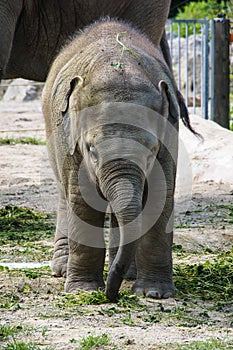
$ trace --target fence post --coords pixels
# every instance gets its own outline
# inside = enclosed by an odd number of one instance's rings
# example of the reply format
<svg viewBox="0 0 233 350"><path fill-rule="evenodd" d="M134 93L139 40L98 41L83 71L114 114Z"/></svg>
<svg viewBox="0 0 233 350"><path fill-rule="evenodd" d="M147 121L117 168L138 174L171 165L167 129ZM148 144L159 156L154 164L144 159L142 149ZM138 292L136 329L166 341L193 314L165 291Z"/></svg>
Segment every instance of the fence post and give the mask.
<svg viewBox="0 0 233 350"><path fill-rule="evenodd" d="M229 58L229 41L230 23L228 19L222 18L218 18L211 21L211 119L218 123L220 125L224 127L229 129L229 89L230 85L229 76L229 69L230 65Z"/></svg>

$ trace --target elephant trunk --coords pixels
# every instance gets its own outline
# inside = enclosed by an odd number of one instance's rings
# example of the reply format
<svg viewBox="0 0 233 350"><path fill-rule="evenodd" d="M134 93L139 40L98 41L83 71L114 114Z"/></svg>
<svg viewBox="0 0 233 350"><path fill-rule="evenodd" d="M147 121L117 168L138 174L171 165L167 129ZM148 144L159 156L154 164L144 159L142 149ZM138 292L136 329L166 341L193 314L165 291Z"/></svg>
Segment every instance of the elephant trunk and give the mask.
<svg viewBox="0 0 233 350"><path fill-rule="evenodd" d="M108 166L107 175L102 183L103 187L102 191L109 202L114 213L117 219L120 232L120 240L117 254L113 262L109 272L106 287L106 296L113 302L118 296L118 292L123 279L128 269L135 254L142 232L141 212L142 208L142 199L144 187L144 175L140 168L136 164L127 162L123 160L120 162L112 162Z"/></svg>

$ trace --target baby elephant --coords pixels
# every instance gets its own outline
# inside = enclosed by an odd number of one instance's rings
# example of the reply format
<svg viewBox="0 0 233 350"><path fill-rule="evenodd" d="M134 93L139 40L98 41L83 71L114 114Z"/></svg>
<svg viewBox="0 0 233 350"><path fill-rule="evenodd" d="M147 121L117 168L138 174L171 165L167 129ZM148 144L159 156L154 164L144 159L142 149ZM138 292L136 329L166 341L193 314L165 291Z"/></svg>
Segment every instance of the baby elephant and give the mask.
<svg viewBox="0 0 233 350"><path fill-rule="evenodd" d="M109 248L109 270L106 285L106 295L112 301L116 300L123 278L128 276L137 278L132 288L135 293L156 298L166 298L174 296L174 287L172 279L172 258L173 204L176 169L179 108L176 85L159 49L153 46L147 37L127 24L114 20L106 19L95 23L76 36L61 52L52 65L43 94L43 110L46 126L47 143L50 161L58 182L59 194L55 248L52 265L53 275L66 277L65 291L74 292L80 289L89 290L97 290L104 287L103 272L105 260L105 241ZM109 241L104 234L104 225L106 218L110 218L110 230Z"/></svg>

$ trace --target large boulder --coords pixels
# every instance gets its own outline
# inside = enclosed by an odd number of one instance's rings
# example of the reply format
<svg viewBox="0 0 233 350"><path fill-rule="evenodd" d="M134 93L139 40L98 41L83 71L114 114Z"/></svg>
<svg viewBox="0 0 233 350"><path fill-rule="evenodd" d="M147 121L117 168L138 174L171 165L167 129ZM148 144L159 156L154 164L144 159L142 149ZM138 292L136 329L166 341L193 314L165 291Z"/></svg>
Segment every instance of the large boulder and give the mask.
<svg viewBox="0 0 233 350"><path fill-rule="evenodd" d="M179 168L180 172L184 171L185 167L190 169L192 173L192 182L212 181L218 183L228 183L233 184L233 132L222 127L212 121L204 119L195 115L191 115L191 121L194 129L202 135L203 139L202 140L194 135L180 122L180 145L181 145L179 154L180 158L180 166ZM181 172L179 175L182 176Z"/></svg>
<svg viewBox="0 0 233 350"><path fill-rule="evenodd" d="M191 119L194 129L202 135L203 140L193 134L180 122L179 144L178 165L175 199L175 214L179 216L184 213L192 207L192 199L194 191L202 189L204 196L210 184L216 187L220 186L230 193L233 193L233 132L223 128L214 122L209 120L204 119L195 115L191 115Z"/></svg>
<svg viewBox="0 0 233 350"><path fill-rule="evenodd" d="M40 98L41 94L41 88L40 84L37 84L33 81L31 81L19 78L20 79L14 79L10 84L5 93L3 97L3 101L13 101L11 100L20 101L31 101Z"/></svg>

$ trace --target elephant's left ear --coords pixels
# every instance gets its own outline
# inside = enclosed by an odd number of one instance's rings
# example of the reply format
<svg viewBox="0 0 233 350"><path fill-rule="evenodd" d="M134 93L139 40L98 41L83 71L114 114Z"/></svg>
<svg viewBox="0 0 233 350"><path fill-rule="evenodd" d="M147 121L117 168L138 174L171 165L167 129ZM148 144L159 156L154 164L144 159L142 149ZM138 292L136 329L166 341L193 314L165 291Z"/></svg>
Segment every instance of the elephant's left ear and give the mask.
<svg viewBox="0 0 233 350"><path fill-rule="evenodd" d="M162 109L162 115L168 119L172 118L174 121L178 121L179 117L179 106L176 95L175 94L173 91L164 80L161 80L158 86L163 98Z"/></svg>

